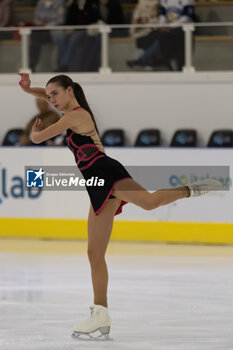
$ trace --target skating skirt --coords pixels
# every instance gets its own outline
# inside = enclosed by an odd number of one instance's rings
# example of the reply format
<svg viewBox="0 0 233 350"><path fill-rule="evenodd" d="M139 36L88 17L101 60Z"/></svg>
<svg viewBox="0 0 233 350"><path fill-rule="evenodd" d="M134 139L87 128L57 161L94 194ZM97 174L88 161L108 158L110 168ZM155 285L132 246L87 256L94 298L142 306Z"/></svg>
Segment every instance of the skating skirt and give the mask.
<svg viewBox="0 0 233 350"><path fill-rule="evenodd" d="M86 188L90 198L91 203L94 209L95 215L99 214L109 199L114 198L111 194L116 184L123 179L132 178L131 176L120 162L106 155L101 156L90 165L92 166L80 168L81 173L86 181ZM121 203L115 214L116 215L121 214L123 205L128 203L122 200ZM87 185L89 181L92 185Z"/></svg>

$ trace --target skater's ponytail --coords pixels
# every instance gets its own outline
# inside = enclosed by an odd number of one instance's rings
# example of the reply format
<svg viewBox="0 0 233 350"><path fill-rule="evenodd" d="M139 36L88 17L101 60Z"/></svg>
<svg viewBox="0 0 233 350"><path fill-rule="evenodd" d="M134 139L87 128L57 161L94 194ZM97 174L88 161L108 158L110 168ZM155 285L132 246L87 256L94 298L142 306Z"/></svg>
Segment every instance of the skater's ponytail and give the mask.
<svg viewBox="0 0 233 350"><path fill-rule="evenodd" d="M94 116L90 107L86 99L84 92L82 88L79 83L73 82L73 88L74 94L77 100L81 106L82 107L87 111L88 111L91 116L93 122L95 126L97 132L99 135L99 133L95 120Z"/></svg>
<svg viewBox="0 0 233 350"><path fill-rule="evenodd" d="M76 98L81 107L87 111L88 111L91 116L93 122L95 126L97 132L99 135L99 133L95 120L94 116L89 105L87 101L83 90L79 83L73 82L71 78L65 75L57 75L49 80L46 85L46 86L51 83L55 83L61 86L65 89L67 89L70 85L73 89L73 91Z"/></svg>

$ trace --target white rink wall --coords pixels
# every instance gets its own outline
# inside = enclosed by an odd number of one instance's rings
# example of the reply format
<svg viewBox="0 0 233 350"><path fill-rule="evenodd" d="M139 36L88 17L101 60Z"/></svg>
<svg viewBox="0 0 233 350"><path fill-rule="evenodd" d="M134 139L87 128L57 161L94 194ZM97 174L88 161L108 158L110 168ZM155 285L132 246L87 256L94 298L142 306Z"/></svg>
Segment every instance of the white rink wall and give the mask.
<svg viewBox="0 0 233 350"><path fill-rule="evenodd" d="M122 128L126 131L127 145L133 145L135 141L137 133L142 129L147 128L157 128L161 130L162 136L162 145L165 146L169 145L174 131L179 128L195 128L198 132L198 145L203 147L207 144L210 134L214 129L225 128L233 129L232 106L232 82L215 83L206 81L205 83L197 82L179 82L172 83L168 82L160 83L155 80L152 82L130 82L130 76L127 83L116 83L104 82L100 83L79 81L82 85L96 118L101 134L105 129L112 128ZM24 127L26 124L37 111L33 97L22 92L18 86L18 76L12 77L9 84L4 84L4 78L0 79L1 112L0 123L0 142L8 129L16 127ZM37 86L44 86L51 75L46 75L42 84L42 78L32 78L32 85ZM73 77L74 81L79 78Z"/></svg>
<svg viewBox="0 0 233 350"><path fill-rule="evenodd" d="M89 207L89 199L86 191L42 191L39 197L33 199L28 197L28 192L23 189L25 179L24 170L25 166L69 166L75 166L73 155L66 147L62 148L38 148L24 147L20 148L0 147L0 217L15 218L53 218L86 219ZM212 222L233 223L233 192L231 186L229 191L225 191L209 195L201 198L185 199L153 211L145 211L131 204L126 205L123 209L123 214L116 216L117 220L140 220L157 221L198 222ZM126 148L120 149L108 148L107 154L117 159L127 166L153 166L229 166L231 177L233 170L233 150L229 149L174 149L164 148L158 149ZM170 187L169 180L166 187Z"/></svg>

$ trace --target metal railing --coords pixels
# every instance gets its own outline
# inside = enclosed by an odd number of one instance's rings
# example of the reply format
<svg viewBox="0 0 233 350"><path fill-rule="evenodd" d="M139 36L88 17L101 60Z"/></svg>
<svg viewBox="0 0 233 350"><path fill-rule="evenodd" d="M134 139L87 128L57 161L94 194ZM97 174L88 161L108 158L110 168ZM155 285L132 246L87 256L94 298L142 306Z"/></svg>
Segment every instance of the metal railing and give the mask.
<svg viewBox="0 0 233 350"><path fill-rule="evenodd" d="M1 28L0 32L8 32L19 31L21 38L20 44L21 46L21 64L20 71L26 71L30 72L29 57L29 48L30 38L32 31L56 31L79 30L88 30L90 26L47 26L45 27L13 27ZM188 74L192 74L196 71L193 65L193 34L196 29L207 28L231 27L230 33L231 31L233 34L233 22L219 22L217 23L191 23L180 26L184 32L184 60L183 73ZM100 65L99 70L99 74L110 74L112 70L109 64L109 36L112 30L117 29L128 30L131 28L143 28L158 29L162 26L158 24L148 25L115 25L111 26L105 25L92 25L91 28L98 31L100 35L101 41ZM163 27L174 28L174 26L167 25L163 25Z"/></svg>

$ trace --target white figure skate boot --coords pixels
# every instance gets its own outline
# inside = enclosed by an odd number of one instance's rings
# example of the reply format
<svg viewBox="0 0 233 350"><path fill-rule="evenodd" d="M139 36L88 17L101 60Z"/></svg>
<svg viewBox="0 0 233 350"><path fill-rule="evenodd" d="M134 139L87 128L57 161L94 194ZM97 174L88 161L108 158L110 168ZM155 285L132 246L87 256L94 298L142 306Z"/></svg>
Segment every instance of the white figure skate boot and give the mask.
<svg viewBox="0 0 233 350"><path fill-rule="evenodd" d="M90 318L89 316L88 320L74 327L73 331L72 336L78 339L80 335L86 335L90 337L88 338L95 338L90 334L99 331L101 334L98 338L102 336L103 335L105 339L109 339L109 335L111 323L111 320L109 315L108 308L101 305L95 305L94 303L94 307L90 307L91 311Z"/></svg>
<svg viewBox="0 0 233 350"><path fill-rule="evenodd" d="M194 182L191 184L187 186L189 188L190 192L190 197L195 197L200 196L206 194L210 192L219 191L223 190L224 188L221 182L213 179L208 179L206 180L202 180Z"/></svg>

